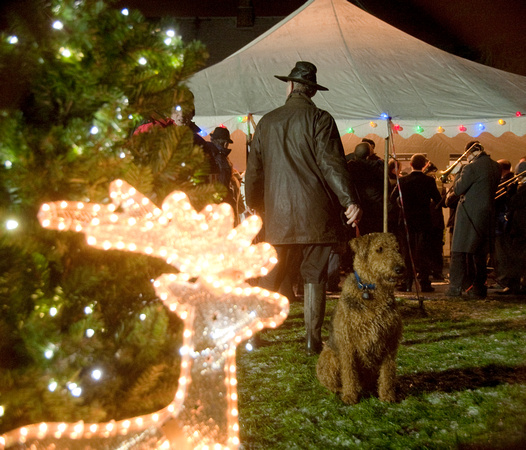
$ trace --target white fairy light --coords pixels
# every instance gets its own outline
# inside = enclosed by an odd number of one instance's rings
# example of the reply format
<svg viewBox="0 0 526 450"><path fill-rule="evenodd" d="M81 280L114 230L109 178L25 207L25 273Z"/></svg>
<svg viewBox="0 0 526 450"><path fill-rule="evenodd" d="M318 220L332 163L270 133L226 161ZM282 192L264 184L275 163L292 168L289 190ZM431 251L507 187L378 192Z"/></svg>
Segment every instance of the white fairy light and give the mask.
<svg viewBox="0 0 526 450"><path fill-rule="evenodd" d="M89 306L86 306L84 309L84 313L87 315L91 314L93 313L93 309Z"/></svg>
<svg viewBox="0 0 526 450"><path fill-rule="evenodd" d="M82 388L78 387L77 387L72 390L71 389L71 394L75 397L80 397L80 396L82 393Z"/></svg>
<svg viewBox="0 0 526 450"><path fill-rule="evenodd" d="M119 155L120 158L123 159L127 156L126 155L124 152L121 152Z"/></svg>
<svg viewBox="0 0 526 450"><path fill-rule="evenodd" d="M96 369L92 371L91 376L94 380L100 380L102 376L102 371L100 369Z"/></svg>
<svg viewBox="0 0 526 450"><path fill-rule="evenodd" d="M5 411L3 406L0 406L0 417L1 417L3 416Z"/></svg>
<svg viewBox="0 0 526 450"><path fill-rule="evenodd" d="M91 338L95 333L96 332L92 329L91 328L87 329L85 333L86 337Z"/></svg>
<svg viewBox="0 0 526 450"><path fill-rule="evenodd" d="M53 350L49 349L44 352L44 355L47 360L48 359L52 359L54 355L54 354Z"/></svg>
<svg viewBox="0 0 526 450"><path fill-rule="evenodd" d="M12 166L12 162L8 160L7 159L4 163L4 167L7 169L10 169Z"/></svg>
<svg viewBox="0 0 526 450"><path fill-rule="evenodd" d="M8 219L6 222L5 226L7 230L14 230L14 229L18 228L19 224L16 220L12 219Z"/></svg>
<svg viewBox="0 0 526 450"><path fill-rule="evenodd" d="M51 381L49 385L48 384L48 389L50 392L54 392L58 386L58 383L55 381Z"/></svg>
<svg viewBox="0 0 526 450"><path fill-rule="evenodd" d="M175 31L172 29L168 29L166 32L166 34L167 36L173 38L171 37L175 37Z"/></svg>
<svg viewBox="0 0 526 450"><path fill-rule="evenodd" d="M18 43L18 37L13 35L8 37L8 41L10 44L14 44Z"/></svg>
<svg viewBox="0 0 526 450"><path fill-rule="evenodd" d="M139 57L138 63L142 65L146 65L147 63L147 62L146 58L142 57L140 59Z"/></svg>
<svg viewBox="0 0 526 450"><path fill-rule="evenodd" d="M129 10L126 8L125 8L121 10L121 14L125 16L128 16L129 14Z"/></svg>
<svg viewBox="0 0 526 450"><path fill-rule="evenodd" d="M142 315L141 313L139 317L141 321L144 321L146 318L146 314L143 313Z"/></svg>
<svg viewBox="0 0 526 450"><path fill-rule="evenodd" d="M59 50L62 55L62 56L66 57L70 57L72 53L71 52L69 49L65 48L62 48Z"/></svg>
<svg viewBox="0 0 526 450"><path fill-rule="evenodd" d="M97 126L93 126L90 130L90 134L94 135L98 134L99 130Z"/></svg>
<svg viewBox="0 0 526 450"><path fill-rule="evenodd" d="M54 317L57 313L58 311L56 307L51 307L49 311L50 316Z"/></svg>
<svg viewBox="0 0 526 450"><path fill-rule="evenodd" d="M172 39L170 38L166 38L164 41L164 42L166 45L170 45L172 41Z"/></svg>
<svg viewBox="0 0 526 450"><path fill-rule="evenodd" d="M58 20L57 19L54 23L53 21L52 27L57 30L62 30L64 26L62 22Z"/></svg>

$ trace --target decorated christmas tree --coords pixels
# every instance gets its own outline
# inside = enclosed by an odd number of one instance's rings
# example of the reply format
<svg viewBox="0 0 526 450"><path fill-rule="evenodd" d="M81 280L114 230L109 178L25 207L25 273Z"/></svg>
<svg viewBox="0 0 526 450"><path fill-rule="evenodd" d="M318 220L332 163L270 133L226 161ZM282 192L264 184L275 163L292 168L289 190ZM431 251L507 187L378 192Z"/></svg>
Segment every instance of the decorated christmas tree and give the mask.
<svg viewBox="0 0 526 450"><path fill-rule="evenodd" d="M152 281L162 273L177 271L160 259L112 250L104 252L87 247L83 234L42 228L36 218L41 203L62 200L108 204L109 183L118 178L129 182L158 206L172 190L184 191L198 212L205 204L219 201L217 186L206 183L207 165L202 149L194 143L194 134L187 126L154 126L148 133L132 134L139 124L149 120L169 118L172 108L191 110L193 97L184 85L185 79L203 66L207 53L200 43L183 44L169 20L153 24L136 11L118 8L115 1L75 0L36 1L31 14L10 17L10 28L0 36L1 109L0 117L0 432L37 421L101 421L133 416L158 409L172 400L177 384L182 323L167 311L153 290Z"/></svg>

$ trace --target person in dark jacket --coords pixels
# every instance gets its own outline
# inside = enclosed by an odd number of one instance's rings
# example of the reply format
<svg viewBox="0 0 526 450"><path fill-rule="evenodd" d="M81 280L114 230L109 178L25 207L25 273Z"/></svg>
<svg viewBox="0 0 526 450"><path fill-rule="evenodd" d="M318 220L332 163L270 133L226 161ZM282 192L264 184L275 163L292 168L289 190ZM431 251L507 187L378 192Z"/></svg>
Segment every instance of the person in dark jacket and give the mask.
<svg viewBox="0 0 526 450"><path fill-rule="evenodd" d="M431 272L433 279L440 281L444 281L443 271L444 267L444 262L443 249L445 242L444 236L445 226L445 222L443 212L443 205L447 191L442 181L437 177L438 169L435 164L430 161L422 172L432 178L435 182L442 197L440 203L431 202L431 208L432 226L429 238L428 245L429 260L431 265Z"/></svg>
<svg viewBox="0 0 526 450"><path fill-rule="evenodd" d="M468 155L468 162L456 175L453 186L454 193L460 197L456 210L451 249L450 274L450 285L446 294L453 297L461 296L463 290L467 290L469 295L478 298L485 298L487 294L486 282L487 278L487 258L494 243L495 223L495 195L499 183L501 170L499 165L496 161L492 160L478 141L471 141L466 145L465 150L471 149Z"/></svg>
<svg viewBox="0 0 526 450"><path fill-rule="evenodd" d="M513 197L510 198L507 213L508 225L503 236L504 243L503 248L505 252L504 269L505 277L501 280L505 287L499 294L523 295L526 294L526 258L524 258L524 253L526 246L526 162L521 162L517 167L517 172L522 175L518 176L518 186Z"/></svg>
<svg viewBox="0 0 526 450"><path fill-rule="evenodd" d="M383 231L383 191L384 187L383 172L383 162L379 160L370 160L369 158L373 153L370 143L363 141L356 146L351 158L348 158L347 165L359 196L360 204L363 210L363 214L360 223L359 231L361 235Z"/></svg>
<svg viewBox="0 0 526 450"><path fill-rule="evenodd" d="M213 166L215 169L214 175L217 177L217 181L225 187L226 191L222 201L230 204L233 208L235 220L235 226L239 223L237 219L238 211L238 206L234 194L233 165L228 156L232 150L228 148L229 144L233 143L229 130L225 127L216 127L210 135L210 140L205 147L205 151L210 155L213 160Z"/></svg>
<svg viewBox="0 0 526 450"><path fill-rule="evenodd" d="M279 80L287 82L287 99L285 105L266 114L257 125L248 158L245 179L245 192L247 205L262 216L265 230L265 240L277 249L278 263L268 276L261 280L261 287L278 292L287 274L295 272L291 262L296 251L301 250L300 272L304 282L304 312L306 331L306 350L308 354L320 353L322 347L321 332L325 311L325 290L329 257L332 247L344 236L342 214L343 212L349 225L359 220L361 212L351 178L346 166L344 151L335 121L328 112L318 109L311 99L318 90L328 90L316 82L316 66L310 62L298 61L288 76L276 76Z"/></svg>
<svg viewBox="0 0 526 450"><path fill-rule="evenodd" d="M399 239L406 262L406 272L403 290L409 292L411 291L414 279L414 274L412 268L414 262L415 270L422 292L434 292L430 280L431 268L430 257L427 246L429 241L432 228L431 202L440 203L441 195L437 188L435 180L422 172L428 162L424 154L415 154L411 157L410 164L412 171L399 179L400 190L394 188L391 197L391 202L397 202L400 206L400 234ZM407 231L405 225L407 223Z"/></svg>
<svg viewBox="0 0 526 450"><path fill-rule="evenodd" d="M498 189L495 199L496 229L495 227L495 246L494 253L490 259L494 270L495 278L499 284L504 285L504 281L507 277L505 269L508 257L505 245L505 235L508 224L508 217L509 203L511 199L515 194L517 189L516 183L508 181L514 178L514 174L511 170L511 163L509 160L501 159L497 161L501 169L501 177L499 182L499 186L503 186L502 189Z"/></svg>

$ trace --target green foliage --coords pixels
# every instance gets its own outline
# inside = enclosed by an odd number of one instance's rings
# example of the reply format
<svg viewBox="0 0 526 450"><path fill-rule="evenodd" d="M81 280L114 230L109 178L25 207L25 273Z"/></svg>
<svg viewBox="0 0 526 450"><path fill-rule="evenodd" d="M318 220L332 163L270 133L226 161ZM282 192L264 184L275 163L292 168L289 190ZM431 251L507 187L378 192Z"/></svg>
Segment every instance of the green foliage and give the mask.
<svg viewBox="0 0 526 450"><path fill-rule="evenodd" d="M0 404L5 412L0 418L0 432L38 421L99 421L133 416L163 407L173 398L178 374L181 323L156 297L151 281L161 274L176 270L156 258L112 251L106 252L86 247L83 234L42 230L35 216L42 202L61 200L107 203L109 182L122 177L160 206L165 196L173 190L184 190L198 209L216 199L217 189L206 182L207 168L201 148L194 145L193 133L186 127L173 126L133 136L133 129L153 115L168 117L174 104L189 110L193 98L183 82L204 64L207 52L199 42L184 43L176 36L167 41L170 19L149 23L137 10L125 15L118 10L116 1L76 0L35 0L29 14L12 18L9 31L0 35L0 303ZM16 229L5 228L9 218L19 223Z"/></svg>
<svg viewBox="0 0 526 450"><path fill-rule="evenodd" d="M249 449L454 449L460 448L497 449L523 448L526 438L526 362L523 350L526 344L526 303L515 301L448 300L433 300L426 303L427 317L419 317L416 302L399 300L405 328L403 341L398 354L398 399L396 403L384 403L373 397L364 399L356 405L345 405L338 397L322 387L315 376L317 357L306 356L303 350L305 335L301 302L292 303L289 316L278 329L261 331L259 348L250 352L240 348L237 356L240 432L242 447ZM336 302L328 300L324 332L328 331L330 313Z"/></svg>

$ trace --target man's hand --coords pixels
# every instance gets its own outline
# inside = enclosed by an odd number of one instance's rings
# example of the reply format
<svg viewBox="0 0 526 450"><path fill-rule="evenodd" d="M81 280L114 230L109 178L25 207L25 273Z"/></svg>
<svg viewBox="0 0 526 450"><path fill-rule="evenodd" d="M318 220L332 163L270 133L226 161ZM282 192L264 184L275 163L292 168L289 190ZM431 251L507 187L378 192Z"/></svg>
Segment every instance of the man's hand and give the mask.
<svg viewBox="0 0 526 450"><path fill-rule="evenodd" d="M345 212L345 216L347 217L347 224L351 224L354 228L361 218L362 214L362 211L359 206L355 204L350 204Z"/></svg>

